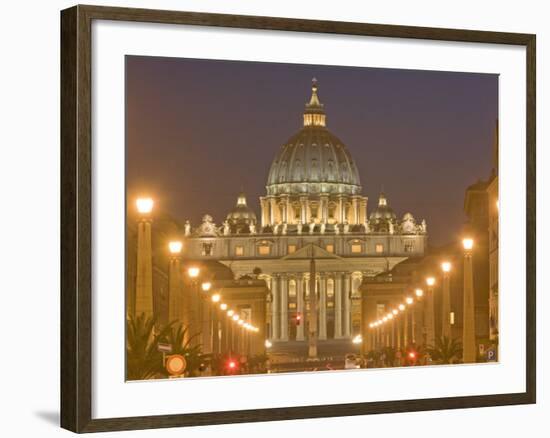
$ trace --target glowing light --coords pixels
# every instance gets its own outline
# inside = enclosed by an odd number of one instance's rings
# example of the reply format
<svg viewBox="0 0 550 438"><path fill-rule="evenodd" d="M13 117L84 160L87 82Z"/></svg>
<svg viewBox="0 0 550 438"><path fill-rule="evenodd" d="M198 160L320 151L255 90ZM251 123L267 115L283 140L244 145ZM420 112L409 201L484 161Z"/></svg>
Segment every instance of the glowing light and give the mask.
<svg viewBox="0 0 550 438"><path fill-rule="evenodd" d="M212 302L216 303L219 302L221 298L220 294L213 294L211 298Z"/></svg>
<svg viewBox="0 0 550 438"><path fill-rule="evenodd" d="M266 339L265 342L265 344L264 344L267 349L268 347L268 349L272 347L272 342L270 340Z"/></svg>
<svg viewBox="0 0 550 438"><path fill-rule="evenodd" d="M409 305L413 304L414 300L412 297L407 297L406 299L406 303Z"/></svg>
<svg viewBox="0 0 550 438"><path fill-rule="evenodd" d="M426 280L426 284L431 287L432 286L435 284L435 278L433 277L427 277Z"/></svg>
<svg viewBox="0 0 550 438"><path fill-rule="evenodd" d="M465 250L471 250L473 247L474 243L473 239L469 238L464 238L462 242Z"/></svg>
<svg viewBox="0 0 550 438"><path fill-rule="evenodd" d="M441 263L441 267L444 273L445 272L450 272L451 268L451 263L447 261Z"/></svg>
<svg viewBox="0 0 550 438"><path fill-rule="evenodd" d="M232 310L228 310L227 313L228 316L231 317L234 315L234 311Z"/></svg>
<svg viewBox="0 0 550 438"><path fill-rule="evenodd" d="M239 316L237 314L233 314L232 318L234 321L238 321L239 320Z"/></svg>
<svg viewBox="0 0 550 438"><path fill-rule="evenodd" d="M418 297L422 297L424 293L422 289L417 288L415 291L415 295Z"/></svg>
<svg viewBox="0 0 550 438"><path fill-rule="evenodd" d="M147 214L151 213L152 210L154 205L154 201L150 198L140 198L136 200L136 205L137 209L140 214Z"/></svg>
<svg viewBox="0 0 550 438"><path fill-rule="evenodd" d="M228 307L226 303L221 303L220 305L220 309L223 311L225 311L227 308Z"/></svg>
<svg viewBox="0 0 550 438"><path fill-rule="evenodd" d="M168 247L169 245L169 250L171 254L177 254L181 253L182 247L183 245L181 241L170 241Z"/></svg>
<svg viewBox="0 0 550 438"><path fill-rule="evenodd" d="M398 307L400 311L401 311L405 310L405 306L404 304L400 304Z"/></svg>
<svg viewBox="0 0 550 438"><path fill-rule="evenodd" d="M210 282L203 282L201 285L201 287L204 292L209 292L212 287L212 283Z"/></svg>
<svg viewBox="0 0 550 438"><path fill-rule="evenodd" d="M386 322L388 319L385 315L382 319L383 322Z"/></svg>
<svg viewBox="0 0 550 438"><path fill-rule="evenodd" d="M390 312L387 316L387 319L391 320L392 318L393 320L394 315L391 313Z"/></svg>
<svg viewBox="0 0 550 438"><path fill-rule="evenodd" d="M410 352L409 352L408 356L410 356L408 357L412 359L416 358L416 353L412 351Z"/></svg>
<svg viewBox="0 0 550 438"><path fill-rule="evenodd" d="M352 343L355 344L361 344L363 341L362 337L359 333L359 335L357 335L352 339Z"/></svg>
<svg viewBox="0 0 550 438"><path fill-rule="evenodd" d="M200 270L198 267L190 267L188 270L188 274L190 278L195 278L199 276Z"/></svg>
<svg viewBox="0 0 550 438"><path fill-rule="evenodd" d="M234 360L230 360L227 365L229 369L235 369L237 365L235 361Z"/></svg>
<svg viewBox="0 0 550 438"><path fill-rule="evenodd" d="M397 315L399 312L399 310L397 309L393 309L392 311L393 315Z"/></svg>
<svg viewBox="0 0 550 438"><path fill-rule="evenodd" d="M240 318L237 322L238 324L242 326L244 323L245 322L241 319Z"/></svg>

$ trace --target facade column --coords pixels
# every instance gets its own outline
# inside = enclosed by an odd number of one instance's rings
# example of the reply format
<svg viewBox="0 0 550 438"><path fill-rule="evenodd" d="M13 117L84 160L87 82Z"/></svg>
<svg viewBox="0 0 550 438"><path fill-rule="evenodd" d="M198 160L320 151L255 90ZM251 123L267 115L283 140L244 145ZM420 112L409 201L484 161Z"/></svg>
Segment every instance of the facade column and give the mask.
<svg viewBox="0 0 550 438"><path fill-rule="evenodd" d="M279 290L279 286L280 280L278 276L274 275L271 281L271 289L272 299L271 308L272 312L271 327L271 338L276 341L279 340L280 335L279 326L280 317Z"/></svg>
<svg viewBox="0 0 550 438"><path fill-rule="evenodd" d="M328 195L324 194L320 196L320 217L321 223L326 223L328 220Z"/></svg>
<svg viewBox="0 0 550 438"><path fill-rule="evenodd" d="M310 223L311 221L311 207L309 199L307 199L306 202L306 222L304 223Z"/></svg>
<svg viewBox="0 0 550 438"><path fill-rule="evenodd" d="M268 199L264 198L266 197L262 197L260 198L261 206L261 224L262 228L265 227L269 224L270 217L269 210L269 204Z"/></svg>
<svg viewBox="0 0 550 438"><path fill-rule="evenodd" d="M286 274L281 277L280 292L281 290L281 315L280 322L281 320L280 336L280 340L284 341L288 341L288 277Z"/></svg>
<svg viewBox="0 0 550 438"><path fill-rule="evenodd" d="M273 197L272 196L269 200L270 204L270 223L271 225L275 225L277 222L277 218L276 211L278 207L277 208L276 199Z"/></svg>
<svg viewBox="0 0 550 438"><path fill-rule="evenodd" d="M304 312L304 279L302 274L299 274L296 282L297 304L297 311L301 316L301 323L297 326L296 339L298 341L304 341L304 327L306 322L306 318Z"/></svg>
<svg viewBox="0 0 550 438"><path fill-rule="evenodd" d="M345 212L344 210L343 197L340 195L338 198L338 222L340 223L344 223Z"/></svg>
<svg viewBox="0 0 550 438"><path fill-rule="evenodd" d="M144 217L138 221L137 252L137 260L136 295L135 312L137 317L144 313L146 318L150 318L154 317L153 300L152 273L152 248L151 225L151 221L149 217Z"/></svg>
<svg viewBox="0 0 550 438"><path fill-rule="evenodd" d="M408 343L408 339L409 339L408 335L409 325L409 310L408 312L407 308L403 314L403 347L407 349Z"/></svg>
<svg viewBox="0 0 550 438"><path fill-rule="evenodd" d="M321 275L320 280L320 289L319 312L319 340L326 340L327 336L327 328L326 309L326 305L327 279L327 275Z"/></svg>
<svg viewBox="0 0 550 438"><path fill-rule="evenodd" d="M334 315L335 338L342 338L342 273L337 273L335 277L335 317Z"/></svg>
<svg viewBox="0 0 550 438"><path fill-rule="evenodd" d="M475 363L477 355L476 347L475 314L474 288L473 281L473 271L472 254L471 248L466 250L464 258L464 284L463 337L463 359L464 363Z"/></svg>
<svg viewBox="0 0 550 438"><path fill-rule="evenodd" d="M360 204L359 211L359 223L364 225L367 221L367 198L365 197L361 197L359 203Z"/></svg>
<svg viewBox="0 0 550 438"><path fill-rule="evenodd" d="M359 197L355 196L352 199L352 215L351 220L353 224L358 224L359 222L359 211L358 198Z"/></svg>
<svg viewBox="0 0 550 438"><path fill-rule="evenodd" d="M308 222L307 219L307 198L303 196L301 197L300 198L300 206L301 212L300 217L302 224L306 224Z"/></svg>
<svg viewBox="0 0 550 438"><path fill-rule="evenodd" d="M289 196L285 196L285 216L284 221L288 224L290 224L294 223L294 218L292 214L292 209Z"/></svg>
<svg viewBox="0 0 550 438"><path fill-rule="evenodd" d="M351 275L346 273L344 279L343 298L343 311L344 315L343 322L343 337L351 337Z"/></svg>

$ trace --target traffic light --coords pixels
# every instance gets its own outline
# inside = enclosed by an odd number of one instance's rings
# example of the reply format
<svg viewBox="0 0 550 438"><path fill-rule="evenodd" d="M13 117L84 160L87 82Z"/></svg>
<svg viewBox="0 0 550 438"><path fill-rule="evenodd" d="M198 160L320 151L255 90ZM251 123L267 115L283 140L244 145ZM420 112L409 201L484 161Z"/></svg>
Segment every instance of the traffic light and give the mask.
<svg viewBox="0 0 550 438"><path fill-rule="evenodd" d="M226 369L228 374L232 374L237 372L239 367L238 361L237 360L233 358L229 358L226 362Z"/></svg>

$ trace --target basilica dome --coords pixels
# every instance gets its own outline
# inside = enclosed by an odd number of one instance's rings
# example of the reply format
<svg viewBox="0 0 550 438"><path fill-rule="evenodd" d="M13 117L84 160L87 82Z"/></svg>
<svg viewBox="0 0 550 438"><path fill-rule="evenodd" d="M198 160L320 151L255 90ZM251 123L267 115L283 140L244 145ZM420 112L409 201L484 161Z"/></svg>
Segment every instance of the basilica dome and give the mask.
<svg viewBox="0 0 550 438"><path fill-rule="evenodd" d="M382 193L379 198L378 207L371 213L369 218L372 225L396 221L396 215L392 208L387 204L387 200L384 194Z"/></svg>
<svg viewBox="0 0 550 438"><path fill-rule="evenodd" d="M326 117L323 104L320 103L317 93L317 84L314 79L312 87L312 96L304 111L302 129L288 140L281 148L271 165L268 176L267 185L267 195L311 193L346 194L358 195L361 191L358 169L344 143L326 128Z"/></svg>
<svg viewBox="0 0 550 438"><path fill-rule="evenodd" d="M245 194L241 192L238 197L236 205L233 207L227 215L226 219L235 232L243 232L248 231L251 224L256 224L257 220L256 215L252 209L248 206Z"/></svg>

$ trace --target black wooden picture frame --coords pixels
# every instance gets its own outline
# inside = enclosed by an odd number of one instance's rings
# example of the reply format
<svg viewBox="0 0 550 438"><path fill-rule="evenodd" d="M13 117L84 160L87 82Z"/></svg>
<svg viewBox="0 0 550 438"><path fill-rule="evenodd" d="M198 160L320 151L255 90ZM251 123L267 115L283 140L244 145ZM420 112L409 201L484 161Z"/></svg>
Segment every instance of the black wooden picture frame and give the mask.
<svg viewBox="0 0 550 438"><path fill-rule="evenodd" d="M87 6L76 6L61 12L61 426L75 432L90 432L297 419L478 407L536 403L536 261L535 224L536 212L535 137L536 79L535 75L536 35L524 34L340 22L186 12ZM526 391L521 393L327 405L188 414L99 419L92 419L92 317L91 274L92 222L91 83L92 61L91 56L92 20L107 20L194 25L317 33L499 44L524 46L526 50L526 101L527 193L526 218L527 222L526 309Z"/></svg>

